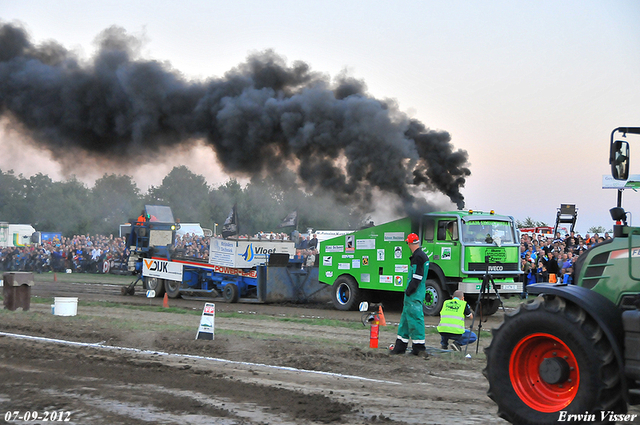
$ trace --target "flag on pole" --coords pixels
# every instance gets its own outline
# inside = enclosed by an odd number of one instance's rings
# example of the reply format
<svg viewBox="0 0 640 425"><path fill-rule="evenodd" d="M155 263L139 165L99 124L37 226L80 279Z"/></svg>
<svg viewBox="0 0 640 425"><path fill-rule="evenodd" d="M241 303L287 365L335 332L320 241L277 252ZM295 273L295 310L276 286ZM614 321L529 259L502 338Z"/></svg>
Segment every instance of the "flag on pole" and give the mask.
<svg viewBox="0 0 640 425"><path fill-rule="evenodd" d="M298 210L294 211L289 214L284 218L279 226L279 228L291 226L296 226L297 224L297 211Z"/></svg>
<svg viewBox="0 0 640 425"><path fill-rule="evenodd" d="M226 239L231 236L238 235L238 223L237 208L237 204L234 204L227 219L225 221L223 225L222 233L222 237Z"/></svg>

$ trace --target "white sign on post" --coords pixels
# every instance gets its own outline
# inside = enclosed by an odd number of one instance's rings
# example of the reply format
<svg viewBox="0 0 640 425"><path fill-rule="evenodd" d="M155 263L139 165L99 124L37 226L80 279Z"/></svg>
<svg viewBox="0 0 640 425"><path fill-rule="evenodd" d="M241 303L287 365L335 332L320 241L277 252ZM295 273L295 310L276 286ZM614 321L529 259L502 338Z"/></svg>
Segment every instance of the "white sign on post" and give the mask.
<svg viewBox="0 0 640 425"><path fill-rule="evenodd" d="M214 340L215 314L215 304L211 303L205 303L198 331L196 336L196 340L200 339L209 340Z"/></svg>

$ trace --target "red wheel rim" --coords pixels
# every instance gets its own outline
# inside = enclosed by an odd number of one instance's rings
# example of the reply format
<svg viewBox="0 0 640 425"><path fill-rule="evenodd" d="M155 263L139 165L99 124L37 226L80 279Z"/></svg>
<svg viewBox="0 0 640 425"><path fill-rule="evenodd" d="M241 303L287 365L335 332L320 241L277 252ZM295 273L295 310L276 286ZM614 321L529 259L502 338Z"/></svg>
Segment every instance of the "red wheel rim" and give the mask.
<svg viewBox="0 0 640 425"><path fill-rule="evenodd" d="M510 379L513 387L519 398L528 406L537 411L548 413L556 412L568 406L574 399L579 387L579 368L574 354L564 342L555 336L545 333L536 333L527 336L520 341L512 351L509 364ZM570 368L569 377L565 382L550 384L544 381L540 375L540 366L545 358L558 357L564 359Z"/></svg>

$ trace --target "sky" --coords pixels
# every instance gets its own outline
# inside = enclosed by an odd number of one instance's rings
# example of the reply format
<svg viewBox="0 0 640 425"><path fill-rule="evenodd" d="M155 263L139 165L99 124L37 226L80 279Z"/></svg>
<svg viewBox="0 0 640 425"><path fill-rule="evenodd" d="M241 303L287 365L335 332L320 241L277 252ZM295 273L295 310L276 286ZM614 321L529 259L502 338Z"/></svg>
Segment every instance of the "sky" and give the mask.
<svg viewBox="0 0 640 425"><path fill-rule="evenodd" d="M563 203L577 204L578 212L577 231L584 233L593 226L613 227L608 210L616 204L616 191L602 188L602 176L609 173L608 146L612 129L622 126L640 126L640 4L637 0L471 1L334 1L310 2L288 1L92 1L0 0L0 21L22 23L36 44L52 39L88 59L95 50L95 37L113 24L144 40L142 58L161 61L190 79L197 80L221 76L245 60L249 54L271 49L291 62L302 59L315 71L335 77L344 72L365 82L368 94L379 99L392 99L402 111L433 129L449 131L455 148L468 151L470 174L462 191L468 209L491 210L523 220L527 217L553 225L557 208ZM193 172L205 176L209 184L217 185L229 179L217 166L212 150L201 144L190 151L174 153L163 162L150 163L128 172L142 190L160 182L175 165L187 165ZM41 172L57 180L68 177L46 152L35 150L12 130L0 125L0 168L28 176ZM80 168L71 171L88 184L111 169L87 170ZM623 204L632 214L640 208L640 194L626 190ZM631 174L640 174L640 166L634 169L634 150L640 155L640 136L631 136ZM456 208L442 197L441 208Z"/></svg>

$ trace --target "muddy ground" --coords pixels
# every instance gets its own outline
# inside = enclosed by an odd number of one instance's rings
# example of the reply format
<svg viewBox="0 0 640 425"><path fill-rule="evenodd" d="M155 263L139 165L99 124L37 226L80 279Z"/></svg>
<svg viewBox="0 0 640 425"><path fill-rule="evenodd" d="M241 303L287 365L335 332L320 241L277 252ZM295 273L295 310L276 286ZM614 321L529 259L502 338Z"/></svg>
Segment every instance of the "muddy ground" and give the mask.
<svg viewBox="0 0 640 425"><path fill-rule="evenodd" d="M493 424L506 423L497 417L495 404L485 395L488 385L480 370L484 367L483 349L489 338L481 339L479 355L470 349L471 359L457 353L440 353L438 333L427 334L427 345L434 349L427 359L407 355L388 357L385 346L394 341L400 311L386 311L387 327L382 329L379 349L369 349L369 329L360 324L361 312L338 312L326 303L303 305L216 304L215 337L214 341L195 340L204 300L170 300L168 309L162 308L162 298L148 299L141 294L123 297L117 285L39 282L32 288L30 310L0 311L0 423L25 423L25 412L37 412L42 419L28 423L45 423L44 416L57 420L60 413L69 424L361 424ZM56 296L79 297L78 316L52 316L50 302L36 302ZM501 312L482 326L488 330L501 319ZM426 318L430 329L437 324L435 318Z"/></svg>

